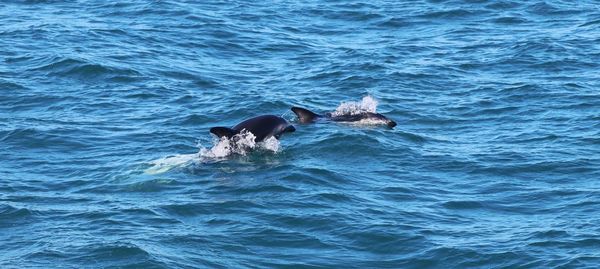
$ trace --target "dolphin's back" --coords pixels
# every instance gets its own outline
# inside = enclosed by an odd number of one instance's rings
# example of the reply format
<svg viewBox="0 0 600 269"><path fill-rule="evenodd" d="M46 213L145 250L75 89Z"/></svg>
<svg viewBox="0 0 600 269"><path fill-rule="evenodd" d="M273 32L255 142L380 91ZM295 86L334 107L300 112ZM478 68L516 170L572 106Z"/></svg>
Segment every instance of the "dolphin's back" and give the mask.
<svg viewBox="0 0 600 269"><path fill-rule="evenodd" d="M290 132L294 131L292 126L288 124L286 120L280 117L273 115L264 115L245 120L230 129L240 132L245 129L250 132L256 137L254 141L262 141L270 136L274 136L278 137L283 132Z"/></svg>
<svg viewBox="0 0 600 269"><path fill-rule="evenodd" d="M385 124L392 129L397 123L393 121L381 114L373 112L349 113L344 114L334 113L327 113L323 115L320 115L306 109L298 107L292 107L291 110L297 115L298 119L301 123L309 123L314 121L319 118L324 118L332 121L341 122L358 122L362 123L363 121L369 124Z"/></svg>

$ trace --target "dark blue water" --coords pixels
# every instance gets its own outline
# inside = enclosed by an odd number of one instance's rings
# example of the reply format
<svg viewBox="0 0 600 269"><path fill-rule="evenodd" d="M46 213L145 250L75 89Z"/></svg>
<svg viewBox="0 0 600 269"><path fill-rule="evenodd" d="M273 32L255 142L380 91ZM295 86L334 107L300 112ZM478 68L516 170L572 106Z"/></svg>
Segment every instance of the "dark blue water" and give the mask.
<svg viewBox="0 0 600 269"><path fill-rule="evenodd" d="M598 268L600 264L600 6L597 1L316 1L299 3L282 1L36 1L1 1L0 7L0 268L497 268ZM275 114L293 120L290 106L302 106L321 112L333 111L343 102L360 102L366 95L378 100L377 111L399 122L395 129L332 123L297 124L297 132L283 136L279 144L217 158L209 127L231 125L259 114Z"/></svg>

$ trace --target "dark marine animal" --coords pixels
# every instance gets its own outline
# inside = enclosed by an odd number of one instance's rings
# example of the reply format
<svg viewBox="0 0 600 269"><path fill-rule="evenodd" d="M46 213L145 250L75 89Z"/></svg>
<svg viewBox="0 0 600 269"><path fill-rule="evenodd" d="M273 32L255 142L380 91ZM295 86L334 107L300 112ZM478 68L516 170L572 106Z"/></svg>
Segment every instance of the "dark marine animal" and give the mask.
<svg viewBox="0 0 600 269"><path fill-rule="evenodd" d="M331 113L327 113L323 115L317 114L311 111L304 108L296 107L292 107L291 110L296 114L298 118L301 123L309 123L317 121L319 119L324 119L333 121L338 122L352 122L356 123L365 122L369 124L378 124L385 125L391 128L395 127L397 123L381 114L372 112L363 112L352 114L335 115Z"/></svg>
<svg viewBox="0 0 600 269"><path fill-rule="evenodd" d="M245 120L231 128L225 127L214 127L210 129L210 132L214 134L219 138L224 137L230 138L244 131L244 130L251 133L255 136L255 142L260 142L271 137L279 138L284 133L295 131L295 127L282 118L274 115L263 115Z"/></svg>

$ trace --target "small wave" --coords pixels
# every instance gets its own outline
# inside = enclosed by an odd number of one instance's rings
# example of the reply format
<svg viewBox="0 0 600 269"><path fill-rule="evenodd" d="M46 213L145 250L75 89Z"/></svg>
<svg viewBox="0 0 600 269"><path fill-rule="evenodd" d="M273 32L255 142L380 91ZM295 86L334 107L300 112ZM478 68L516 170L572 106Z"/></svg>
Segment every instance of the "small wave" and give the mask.
<svg viewBox="0 0 600 269"><path fill-rule="evenodd" d="M161 214L175 219L180 220L190 217L201 215L213 214L218 212L220 214L233 214L255 208L265 207L259 203L252 201L240 199L233 199L231 200L207 201L198 202L178 203L161 205L158 210Z"/></svg>
<svg viewBox="0 0 600 269"><path fill-rule="evenodd" d="M570 235L567 231L562 230L558 230L550 229L552 230L539 231L533 232L529 238L531 240L550 239L563 238L567 238L572 235Z"/></svg>
<svg viewBox="0 0 600 269"><path fill-rule="evenodd" d="M330 12L326 12L328 13L324 16L329 19L342 20L346 20L355 22L358 21L366 21L378 19L383 17L381 14L362 11L356 10L343 10L345 11Z"/></svg>
<svg viewBox="0 0 600 269"><path fill-rule="evenodd" d="M570 9L553 2L549 3L545 1L541 1L533 4L528 7L527 10L529 13L538 15L543 16L562 16L579 14L585 11L582 9Z"/></svg>
<svg viewBox="0 0 600 269"><path fill-rule="evenodd" d="M359 102L353 102L353 101L341 103L331 115L334 116L350 115L354 115L363 113L367 112L376 113L376 110L378 103L376 99L369 95L367 95Z"/></svg>
<svg viewBox="0 0 600 269"><path fill-rule="evenodd" d="M496 10L505 10L514 9L518 7L523 4L519 3L510 1L496 1L486 6L486 8Z"/></svg>
<svg viewBox="0 0 600 269"><path fill-rule="evenodd" d="M33 149L37 148L39 149L43 148L46 149L53 148L67 150L76 150L85 148L89 146L84 140L73 135L73 129L59 128L43 129L39 128L20 128L4 131L0 131L0 142L2 142L20 149L24 148Z"/></svg>
<svg viewBox="0 0 600 269"><path fill-rule="evenodd" d="M600 24L600 19L598 20L593 20L580 25L578 26L580 27L584 27L593 25L598 24Z"/></svg>
<svg viewBox="0 0 600 269"><path fill-rule="evenodd" d="M458 19L472 16L478 13L479 12L460 9L451 9L453 10L449 10L437 11L428 13L421 15L421 17L431 19ZM478 11L482 13L484 12L482 11Z"/></svg>
<svg viewBox="0 0 600 269"><path fill-rule="evenodd" d="M54 58L50 63L31 69L31 71L38 71L47 72L47 75L62 77L68 77L86 79L97 79L106 78L124 81L139 77L141 74L133 69L119 68L77 59L67 58Z"/></svg>
<svg viewBox="0 0 600 269"><path fill-rule="evenodd" d="M227 191L233 194L238 195L250 194L267 193L271 195L279 193L291 193L296 192L296 189L289 187L281 185L272 185L266 184L268 185L248 186L249 187L243 186L239 186L234 188ZM226 191L221 191L221 193L228 192Z"/></svg>
<svg viewBox="0 0 600 269"><path fill-rule="evenodd" d="M378 26L383 27L390 28L407 27L411 25L411 23L402 18L393 17L395 18L390 18L382 22L380 22L379 21Z"/></svg>
<svg viewBox="0 0 600 269"><path fill-rule="evenodd" d="M511 16L507 16L509 17L504 17L493 19L492 22L499 24L520 24L528 22L528 20L523 18Z"/></svg>
<svg viewBox="0 0 600 269"><path fill-rule="evenodd" d="M443 203L442 206L449 209L458 209L456 210L463 209L478 209L484 207L484 206L481 202L477 201L465 201L462 200L458 201L448 201Z"/></svg>
<svg viewBox="0 0 600 269"><path fill-rule="evenodd" d="M425 136L409 132L400 131L399 133L398 131L398 135L410 141L417 143L422 143L426 142L431 138L425 137Z"/></svg>
<svg viewBox="0 0 600 269"><path fill-rule="evenodd" d="M95 243L82 246L78 249L79 253L69 258L70 261L84 263L88 263L92 262L97 265L102 265L99 267L133 267L150 268L161 267L162 264L155 259L152 254L140 246L129 242L112 242L110 243Z"/></svg>
<svg viewBox="0 0 600 269"><path fill-rule="evenodd" d="M24 218L33 215L32 211L25 208L18 208L8 205L0 205L0 216L3 216L0 219L4 219L6 221L13 219Z"/></svg>
<svg viewBox="0 0 600 269"><path fill-rule="evenodd" d="M3 80L4 79L0 79L0 91L4 91L8 92L11 91L15 91L19 90L20 91L24 91L29 90L28 88L22 85L15 82Z"/></svg>
<svg viewBox="0 0 600 269"><path fill-rule="evenodd" d="M220 160L232 155L240 155L244 156L253 150L260 149L270 152L280 152L280 143L275 137L271 137L261 142L255 142L255 136L251 133L243 130L242 132L230 138L224 137L214 141L214 145L209 149L201 146L198 153L190 154L182 154L161 158L150 162L151 167L144 171L148 174L158 174L166 172L177 167L186 167L190 165Z"/></svg>

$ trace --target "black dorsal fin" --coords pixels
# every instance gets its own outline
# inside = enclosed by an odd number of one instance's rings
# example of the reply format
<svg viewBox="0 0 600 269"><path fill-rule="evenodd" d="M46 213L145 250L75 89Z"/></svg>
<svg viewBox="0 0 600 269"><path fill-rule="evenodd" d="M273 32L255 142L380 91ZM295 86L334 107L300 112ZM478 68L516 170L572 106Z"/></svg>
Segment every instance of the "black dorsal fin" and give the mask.
<svg viewBox="0 0 600 269"><path fill-rule="evenodd" d="M300 122L305 123L313 122L313 121L321 116L306 109L298 107L292 107L291 110L296 114L300 121Z"/></svg>
<svg viewBox="0 0 600 269"><path fill-rule="evenodd" d="M218 138L225 137L230 138L238 133L239 132L230 128L224 127L214 127L210 129L210 133L215 134Z"/></svg>

